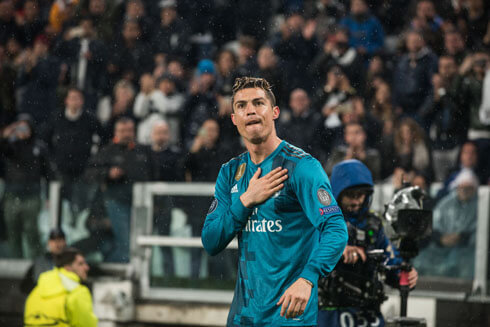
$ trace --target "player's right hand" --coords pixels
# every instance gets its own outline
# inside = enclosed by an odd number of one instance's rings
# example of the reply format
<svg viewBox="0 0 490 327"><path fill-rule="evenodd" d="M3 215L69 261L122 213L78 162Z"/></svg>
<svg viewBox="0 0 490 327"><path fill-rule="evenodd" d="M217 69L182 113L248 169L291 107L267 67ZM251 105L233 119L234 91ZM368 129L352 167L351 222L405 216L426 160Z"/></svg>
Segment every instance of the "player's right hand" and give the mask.
<svg viewBox="0 0 490 327"><path fill-rule="evenodd" d="M288 177L287 173L287 169L282 169L282 167L277 167L264 176L260 177L261 172L261 168L258 168L256 172L252 178L249 182L249 185L245 193L244 193L239 197L243 205L248 208L252 208L257 205L263 203L273 195L284 187L284 182Z"/></svg>

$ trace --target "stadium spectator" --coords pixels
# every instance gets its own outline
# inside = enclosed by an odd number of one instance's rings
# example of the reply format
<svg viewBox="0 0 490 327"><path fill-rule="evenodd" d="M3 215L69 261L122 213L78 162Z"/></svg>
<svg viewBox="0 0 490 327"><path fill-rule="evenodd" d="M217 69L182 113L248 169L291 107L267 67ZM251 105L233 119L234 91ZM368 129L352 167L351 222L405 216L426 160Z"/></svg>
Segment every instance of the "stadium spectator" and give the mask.
<svg viewBox="0 0 490 327"><path fill-rule="evenodd" d="M132 197L132 186L134 182L151 180L151 167L148 149L135 143L135 126L133 120L124 116L115 123L113 140L99 151L90 161L86 172L89 180L103 185L105 207L111 222L113 234L113 248L105 260L111 262L129 262L129 257L130 220Z"/></svg>
<svg viewBox="0 0 490 327"><path fill-rule="evenodd" d="M411 22L411 28L418 31L422 34L425 41L430 48L435 52L440 53L442 49L442 31L443 19L437 14L436 9L434 3L430 0L419 0L416 4L416 9L415 16Z"/></svg>
<svg viewBox="0 0 490 327"><path fill-rule="evenodd" d="M152 181L165 181L170 182L183 181L184 177L182 164L182 152L177 146L171 145L170 141L171 133L169 124L163 120L153 123L151 134L151 155L150 153L152 168Z"/></svg>
<svg viewBox="0 0 490 327"><path fill-rule="evenodd" d="M362 57L357 52L355 48L349 46L349 38L348 31L342 28L337 28L337 30L326 38L322 50L316 56L310 68L310 73L318 79L318 84L322 84L326 81L322 80L327 76L328 69L334 65L339 65L341 66L351 82L353 87L360 93L362 93L365 83L365 63Z"/></svg>
<svg viewBox="0 0 490 327"><path fill-rule="evenodd" d="M392 88L392 81L391 83L392 71L387 66L389 64L382 56L376 55L369 60L369 62L366 73L365 84L362 90L364 91L363 95L368 101L372 101L373 96L375 91L381 82L389 83L391 90Z"/></svg>
<svg viewBox="0 0 490 327"><path fill-rule="evenodd" d="M110 48L111 57L110 55L108 70L110 78L110 85L114 85L114 82L121 79L124 79L135 84L143 73L150 72L153 70L153 62L151 49L140 39L141 35L141 29L137 20L128 20L124 22L122 30L121 37L117 36L115 41Z"/></svg>
<svg viewBox="0 0 490 327"><path fill-rule="evenodd" d="M232 114L231 95L227 96L218 94L217 96L218 110L218 115L217 120L219 127L219 141L220 146L227 154L232 155L237 155L243 151L243 145L241 144L238 132L230 119L230 115Z"/></svg>
<svg viewBox="0 0 490 327"><path fill-rule="evenodd" d="M477 144L479 153L483 155L480 158L482 167L486 176L490 176L490 123L489 115L485 118L484 112L489 110L487 105L483 106L483 99L488 89L483 90L484 80L490 79L490 74L488 70L490 66L490 58L488 53L483 50L479 50L466 58L464 63L460 66L460 73L463 77L457 91L459 95L457 111L452 113L459 122L469 122L468 139L473 141Z"/></svg>
<svg viewBox="0 0 490 327"><path fill-rule="evenodd" d="M216 79L216 90L222 95L231 95L234 81L237 76L236 68L237 69L238 60L235 54L232 50L226 49L222 49L217 56L216 65L217 74Z"/></svg>
<svg viewBox="0 0 490 327"><path fill-rule="evenodd" d="M209 182L215 180L218 175L219 170L223 161L228 156L220 148L218 143L219 137L219 126L216 120L207 118L201 126L195 138L194 139L185 164L185 171L186 181L191 182L201 182L205 181Z"/></svg>
<svg viewBox="0 0 490 327"><path fill-rule="evenodd" d="M152 168L152 181L180 182L184 180L183 163L183 157L182 153L178 147L170 144L171 133L169 124L165 120L160 120L153 124L151 135L151 151L150 156ZM153 209L154 217L154 227L159 235L170 236L171 212L175 205L173 197L167 196L155 196ZM175 276L174 262L173 249L169 247L162 247L161 250L164 257L164 271L167 276ZM192 215L189 219L191 221Z"/></svg>
<svg viewBox="0 0 490 327"><path fill-rule="evenodd" d="M82 176L88 163L90 156L99 145L104 132L100 124L92 113L84 108L84 96L80 89L74 88L70 88L65 98L65 107L54 114L50 121L43 126L41 132L41 136L48 146L51 158L55 166L56 177L62 184L62 198L68 200L73 217L72 218L74 222L79 212L83 210L88 203L86 182L82 180Z"/></svg>
<svg viewBox="0 0 490 327"><path fill-rule="evenodd" d="M156 98L160 93L156 86L155 78L150 73L145 73L140 78L140 91L136 96L133 108L133 114L139 121L137 128L137 140L139 144L149 145L151 142L150 133L151 135L151 127L155 121L163 119L163 113L160 112L160 108L156 104ZM165 105L161 109L166 110Z"/></svg>
<svg viewBox="0 0 490 327"><path fill-rule="evenodd" d="M45 122L50 118L56 107L56 91L60 70L60 64L58 60L49 53L49 46L47 37L44 35L38 35L34 42L33 49L28 48L24 52L21 59L21 65L18 76L17 83L17 87L22 90L22 94L19 104L19 112L30 114L37 125Z"/></svg>
<svg viewBox="0 0 490 327"><path fill-rule="evenodd" d="M40 233L38 226L38 218L41 208L41 179L51 180L52 176L46 145L38 139L32 118L25 114L20 114L16 121L3 129L0 144L0 155L5 167L5 193L3 197L3 214L7 232L7 240L11 257L16 258L35 258L41 252ZM23 246L24 241L26 246Z"/></svg>
<svg viewBox="0 0 490 327"><path fill-rule="evenodd" d="M169 58L167 68L168 74L175 78L176 86L179 92L183 92L187 90L188 84L187 68L184 63L184 61L178 58L174 57L175 58Z"/></svg>
<svg viewBox="0 0 490 327"><path fill-rule="evenodd" d="M340 21L340 24L346 27L349 31L349 45L355 48L358 53L366 57L370 57L379 52L380 52L384 44L384 30L378 19L370 13L368 5L366 0L352 0L350 6L350 13Z"/></svg>
<svg viewBox="0 0 490 327"><path fill-rule="evenodd" d="M314 127L317 125L321 117L319 113L311 108L311 102L308 93L304 90L299 88L292 91L289 98L289 110L283 110L278 120L277 125L278 133L280 137L310 153L314 153L316 149L313 148L314 140L316 131Z"/></svg>
<svg viewBox="0 0 490 327"><path fill-rule="evenodd" d="M468 52L466 48L464 39L460 31L452 29L444 33L444 50L443 54L454 57L456 62L459 66L467 56Z"/></svg>
<svg viewBox="0 0 490 327"><path fill-rule="evenodd" d="M111 42L116 35L112 32L114 32L114 6L115 2L107 0L81 0L78 9L77 13L78 17L83 16L89 16L92 20L94 24L94 27L99 38L105 42Z"/></svg>
<svg viewBox="0 0 490 327"><path fill-rule="evenodd" d="M291 90L295 88L307 88L311 87L311 80L307 74L305 74L305 70L307 71L316 53L317 44L315 36L316 20L306 20L300 12L295 11L288 14L284 23L281 24L279 31L270 38L270 46L274 49L274 53L280 58L284 73L284 77L288 82L287 90ZM283 101L279 96L278 101Z"/></svg>
<svg viewBox="0 0 490 327"><path fill-rule="evenodd" d="M433 173L432 168L432 160L430 148L426 142L425 135L420 126L411 118L403 118L396 127L395 130L393 142L393 153L385 153L383 157L384 159L386 172L391 169L387 167L392 165L391 172L396 168L400 168L406 171L410 171L415 170L423 173L431 178ZM388 149L391 146L387 145Z"/></svg>
<svg viewBox="0 0 490 327"><path fill-rule="evenodd" d="M347 117L342 117L344 127L348 122L357 122L362 125L367 137L366 142L366 146L373 148L379 148L384 146L383 131L382 122L372 115L370 111L366 109L366 104L365 106L364 100L361 96L355 95L351 100L353 112Z"/></svg>
<svg viewBox="0 0 490 327"><path fill-rule="evenodd" d="M438 202L433 212L433 240L429 246L423 250L414 263L422 274L430 276L439 276L454 277L466 279L472 279L474 275L475 245L476 239L477 211L477 198L478 179L471 170L463 169L451 184L452 191Z"/></svg>
<svg viewBox="0 0 490 327"><path fill-rule="evenodd" d="M139 25L141 28L141 40L148 44L151 40L155 27L155 23L153 19L147 15L147 11L145 8L144 2L141 0L130 0L120 4L120 6L124 8L118 23L114 25L119 26L115 29L121 30L125 20L137 20Z"/></svg>
<svg viewBox="0 0 490 327"><path fill-rule="evenodd" d="M458 90L458 67L453 57L444 55L439 58L438 73L434 74L432 79L433 89L433 102L431 108L426 113L424 119L430 125L430 138L433 150L434 166L439 168L435 172L435 179L441 181L445 176L456 158L458 147L466 138L467 126L462 121L458 121L454 115L459 109L457 104Z"/></svg>
<svg viewBox="0 0 490 327"><path fill-rule="evenodd" d="M396 65L393 78L393 99L396 106L400 106L404 114L416 119L419 123L423 123L422 118L425 112L429 109L432 102L432 75L437 71L437 58L433 52L426 46L422 34L411 29L406 35L405 41L407 52L400 57Z"/></svg>
<svg viewBox="0 0 490 327"><path fill-rule="evenodd" d="M271 85L273 86L274 92L278 97L280 99L287 99L287 91L284 79L283 68L279 63L279 59L274 52L273 48L267 45L263 45L259 50L257 56L257 63L258 69L255 73L254 76L260 77L270 81Z"/></svg>
<svg viewBox="0 0 490 327"><path fill-rule="evenodd" d="M76 86L83 91L85 102L85 107L94 114L97 103L100 97L110 92L107 83L107 65L109 55L108 48L104 42L100 40L95 31L92 18L85 16L80 19L79 25L69 29L63 34L63 38L56 47L54 51L62 60L67 67L66 73L69 78L68 84Z"/></svg>
<svg viewBox="0 0 490 327"><path fill-rule="evenodd" d="M125 117L133 118L133 106L135 95L135 90L131 83L125 80L121 80L114 85L113 98L107 96L101 99L99 102L97 110L97 117L102 124L105 130L105 136L104 140L112 138L114 129L115 122L120 118Z"/></svg>
<svg viewBox="0 0 490 327"><path fill-rule="evenodd" d="M488 6L485 6L485 0L471 0L465 2L463 7L456 11L458 22L458 26L465 34L467 41L467 46L471 49L476 49L484 45L489 46L488 39L486 43L483 42L486 35L488 37L489 15Z"/></svg>
<svg viewBox="0 0 490 327"><path fill-rule="evenodd" d="M340 19L345 15L345 6L342 1L334 0L320 0L313 4L313 6L310 10L317 22L316 32L319 38L319 39L323 40L331 31L337 24ZM306 9L305 12L309 12Z"/></svg>
<svg viewBox="0 0 490 327"><path fill-rule="evenodd" d="M97 327L97 318L93 312L92 303L92 298L89 289L83 284L87 279L89 268L82 253L73 248L66 248L58 257L55 268L42 274L39 278L38 284L30 294L26 301L24 315L24 325L29 326L56 325L65 324L75 327Z"/></svg>
<svg viewBox="0 0 490 327"><path fill-rule="evenodd" d="M328 175L330 175L334 166L340 162L345 160L354 159L358 160L367 166L372 173L372 177L375 181L379 179L381 175L381 160L379 152L375 149L367 147L366 142L367 137L363 126L359 123L352 122L344 126L344 138L345 144L334 149L325 166L325 169Z"/></svg>
<svg viewBox="0 0 490 327"><path fill-rule="evenodd" d="M443 184L443 188L438 192L437 197L439 199L448 194L450 190L450 186L457 176L464 170L470 170L478 177L479 183L484 184L486 183L488 178L488 174L485 174L482 166L479 157L486 154L479 154L477 146L474 141L466 141L461 147L455 164L454 165L446 176Z"/></svg>
<svg viewBox="0 0 490 327"><path fill-rule="evenodd" d="M196 72L191 82L190 89L184 104L181 123L181 129L182 141L186 150L191 147L194 139L197 135L198 131L205 120L216 117L217 113L217 100L214 92L216 75L214 64L210 59L203 59L198 64Z"/></svg>
<svg viewBox="0 0 490 327"><path fill-rule="evenodd" d="M172 144L181 144L180 135L180 120L185 100L185 96L179 90L177 78L170 74L165 74L157 80L157 85L159 92L157 92L155 99L155 106L157 109L163 116L168 123L171 129L171 138L170 140Z"/></svg>
<svg viewBox="0 0 490 327"><path fill-rule="evenodd" d="M238 40L239 45L238 52L238 66L237 71L240 76L250 75L257 70L256 49L257 43L256 39L250 36L241 36Z"/></svg>
<svg viewBox="0 0 490 327"><path fill-rule="evenodd" d="M314 97L313 104L314 108L322 113L322 115L328 119L329 116L335 117L335 107L347 101L356 93L354 88L352 88L350 81L340 66L334 64L328 71L325 83L322 88L318 88Z"/></svg>
<svg viewBox="0 0 490 327"><path fill-rule="evenodd" d="M176 56L188 61L191 48L190 39L190 31L187 25L177 14L177 2L174 0L163 0L159 2L160 10L160 20L159 24L155 30L151 43L152 43L152 48L154 53L162 53L168 56Z"/></svg>
<svg viewBox="0 0 490 327"><path fill-rule="evenodd" d="M60 229L54 228L49 233L47 244L47 251L41 256L36 257L24 276L20 286L22 292L27 295L31 292L36 285L40 275L42 273L53 269L58 255L60 255L66 246L65 233Z"/></svg>
<svg viewBox="0 0 490 327"><path fill-rule="evenodd" d="M204 122L199 130L198 134L195 138L184 163L185 175L186 182L213 182L217 177L222 164L226 160L230 158L230 154L225 152L219 145L219 125L215 119L209 119ZM201 235L202 221L200 214L198 213L205 212L209 204L209 199L201 197L190 198L192 205L187 211L188 219L191 226L193 236L197 236ZM200 273L202 250L200 249L191 250L191 277L198 278Z"/></svg>
<svg viewBox="0 0 490 327"><path fill-rule="evenodd" d="M383 138L387 138L392 137L393 133L393 128L395 115L392 100L391 93L391 89L389 84L382 80L374 87L375 93L373 99L371 103L369 112L371 113L373 117L382 123L382 130Z"/></svg>
<svg viewBox="0 0 490 327"><path fill-rule="evenodd" d="M320 124L316 126L318 134L317 139L315 147L319 150L321 149L324 154L319 157L320 162L325 162L332 148L342 143L342 125L344 119L349 119L353 112L353 105L350 99L355 95L355 91L350 84L349 80L340 67L336 65L331 67L327 74L327 80L325 84L322 88L318 88L316 93L313 98L313 107L320 112L322 116Z"/></svg>
<svg viewBox="0 0 490 327"><path fill-rule="evenodd" d="M28 0L24 2L21 13L16 16L16 22L22 36L23 45L32 46L37 36L42 33L47 22L42 20L40 14L40 10L39 5L37 0Z"/></svg>

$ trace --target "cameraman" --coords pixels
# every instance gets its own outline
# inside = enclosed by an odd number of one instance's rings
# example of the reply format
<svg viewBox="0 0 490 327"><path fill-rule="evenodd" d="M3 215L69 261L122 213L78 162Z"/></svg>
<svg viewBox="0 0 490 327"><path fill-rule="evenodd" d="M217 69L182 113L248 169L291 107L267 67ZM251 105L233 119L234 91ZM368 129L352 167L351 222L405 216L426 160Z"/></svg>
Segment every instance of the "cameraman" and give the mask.
<svg viewBox="0 0 490 327"><path fill-rule="evenodd" d="M339 326L345 327L366 326L380 327L384 326L384 320L380 310L380 305L386 298L383 291L383 284L378 275L384 265L398 265L402 261L397 251L389 241L384 232L380 218L369 211L373 190L373 181L371 173L365 165L357 160L346 160L333 167L331 178L332 191L341 208L347 224L349 233L349 240L342 257L334 270L328 277L320 280L319 287L319 327L326 326L332 327ZM398 285L397 270L389 270L386 275L386 282L392 286ZM418 276L417 271L413 267L409 274L409 288L415 287ZM384 250L377 258L368 254L373 250Z"/></svg>

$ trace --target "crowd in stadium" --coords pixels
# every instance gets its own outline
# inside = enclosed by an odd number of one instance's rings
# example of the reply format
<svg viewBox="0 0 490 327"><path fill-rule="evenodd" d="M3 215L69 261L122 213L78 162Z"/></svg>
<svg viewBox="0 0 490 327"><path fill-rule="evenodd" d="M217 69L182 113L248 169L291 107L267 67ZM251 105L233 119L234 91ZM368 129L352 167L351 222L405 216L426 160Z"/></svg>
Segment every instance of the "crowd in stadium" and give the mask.
<svg viewBox="0 0 490 327"><path fill-rule="evenodd" d="M282 113L276 123L280 137L314 155L329 174L336 163L349 158L359 159L368 166L377 182L388 182L400 187L402 178L426 188L434 181L445 182L437 201L458 186L474 188L490 181L490 40L490 5L483 0L349 0L231 0L227 1L185 0L0 0L0 90L1 170L4 181L3 218L7 230L20 232L7 237L15 256L21 256L20 230L32 236L28 239L34 249L38 243L35 220L40 206L40 179L59 180L70 186L65 195L74 203L86 203L83 183L105 183L105 207L114 227L125 240L130 224L120 217L129 215L130 183L140 181L215 181L221 164L245 150L230 119L232 86L237 76L265 77L272 85ZM125 261L124 255L113 251L113 261ZM15 218L23 214L24 226ZM441 243L459 243L452 238Z"/></svg>

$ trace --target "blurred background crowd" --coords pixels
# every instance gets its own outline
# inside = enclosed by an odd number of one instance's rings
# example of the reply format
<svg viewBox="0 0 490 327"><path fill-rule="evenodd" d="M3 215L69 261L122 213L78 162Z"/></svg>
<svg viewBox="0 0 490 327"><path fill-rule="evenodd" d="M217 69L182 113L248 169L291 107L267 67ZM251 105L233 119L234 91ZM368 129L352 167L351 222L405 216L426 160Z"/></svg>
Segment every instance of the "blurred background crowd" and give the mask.
<svg viewBox="0 0 490 327"><path fill-rule="evenodd" d="M0 0L0 169L4 184L1 225L10 256L33 257L43 251L36 220L43 202L42 180L63 182L62 194L74 216L89 206L88 226L93 235L112 234L112 246L102 251L106 261L127 261L132 182L146 181L214 182L222 163L245 150L230 119L232 86L237 76L265 77L272 85L282 113L276 124L280 137L317 157L329 174L333 165L342 160L356 158L368 165L376 181L400 187L403 179L426 189L433 182L443 182L443 188L427 204L439 211L435 219L436 247L471 246L476 222L476 188L489 183L490 171L490 4L483 0L244 0ZM168 221L158 228L168 234ZM99 187L88 189L90 182Z"/></svg>

